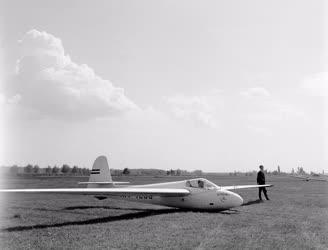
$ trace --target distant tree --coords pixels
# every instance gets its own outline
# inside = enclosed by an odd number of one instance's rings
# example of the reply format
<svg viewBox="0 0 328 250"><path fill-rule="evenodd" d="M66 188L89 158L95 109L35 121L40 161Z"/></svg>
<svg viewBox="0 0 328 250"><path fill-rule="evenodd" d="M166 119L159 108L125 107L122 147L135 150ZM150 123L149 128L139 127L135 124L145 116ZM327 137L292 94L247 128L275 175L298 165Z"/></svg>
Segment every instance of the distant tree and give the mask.
<svg viewBox="0 0 328 250"><path fill-rule="evenodd" d="M48 166L45 170L45 172L47 175L51 175L52 171L52 170L51 166Z"/></svg>
<svg viewBox="0 0 328 250"><path fill-rule="evenodd" d="M176 170L176 175L179 176L181 175L181 170L179 169Z"/></svg>
<svg viewBox="0 0 328 250"><path fill-rule="evenodd" d="M110 170L111 174L111 175L116 176L121 176L122 174L122 170L116 169L112 169Z"/></svg>
<svg viewBox="0 0 328 250"><path fill-rule="evenodd" d="M71 170L70 166L66 164L64 164L61 169L61 172L64 174L68 174Z"/></svg>
<svg viewBox="0 0 328 250"><path fill-rule="evenodd" d="M130 170L128 168L124 168L123 171L123 175L129 175L130 174Z"/></svg>
<svg viewBox="0 0 328 250"><path fill-rule="evenodd" d="M82 174L83 176L87 176L90 175L90 170L86 168L83 168L82 170Z"/></svg>
<svg viewBox="0 0 328 250"><path fill-rule="evenodd" d="M302 175L306 174L306 173L303 168L304 167L298 167L297 175L298 174Z"/></svg>
<svg viewBox="0 0 328 250"><path fill-rule="evenodd" d="M175 171L172 169L170 169L170 174L171 176L175 175Z"/></svg>
<svg viewBox="0 0 328 250"><path fill-rule="evenodd" d="M188 175L189 175L188 171L184 170L181 170L181 175L185 175L183 176Z"/></svg>
<svg viewBox="0 0 328 250"><path fill-rule="evenodd" d="M278 170L275 170L271 173L274 175L278 175L279 174Z"/></svg>
<svg viewBox="0 0 328 250"><path fill-rule="evenodd" d="M293 167L291 173L292 174L296 173L295 172Z"/></svg>
<svg viewBox="0 0 328 250"><path fill-rule="evenodd" d="M33 172L33 166L30 164L28 164L28 165L24 167L24 172L29 174Z"/></svg>
<svg viewBox="0 0 328 250"><path fill-rule="evenodd" d="M18 166L17 165L13 165L10 169L10 174L13 175L17 175L19 170L18 171Z"/></svg>
<svg viewBox="0 0 328 250"><path fill-rule="evenodd" d="M58 174L60 170L59 167L55 166L52 168L52 174L56 174L54 175Z"/></svg>
<svg viewBox="0 0 328 250"><path fill-rule="evenodd" d="M33 168L33 173L38 174L40 170L40 167L37 165L36 164Z"/></svg>
<svg viewBox="0 0 328 250"><path fill-rule="evenodd" d="M170 175L170 171L168 169L166 172L166 175Z"/></svg>
<svg viewBox="0 0 328 250"><path fill-rule="evenodd" d="M137 171L136 169L134 174L139 176L142 175L142 170L138 169ZM131 173L130 172L130 174L131 174Z"/></svg>
<svg viewBox="0 0 328 250"><path fill-rule="evenodd" d="M72 170L71 171L72 174L76 175L78 172L78 167L77 166L73 166Z"/></svg>
<svg viewBox="0 0 328 250"><path fill-rule="evenodd" d="M280 174L280 166L278 164L277 172Z"/></svg>
<svg viewBox="0 0 328 250"><path fill-rule="evenodd" d="M202 170L195 170L194 169L193 174L197 176L201 176L203 174Z"/></svg>

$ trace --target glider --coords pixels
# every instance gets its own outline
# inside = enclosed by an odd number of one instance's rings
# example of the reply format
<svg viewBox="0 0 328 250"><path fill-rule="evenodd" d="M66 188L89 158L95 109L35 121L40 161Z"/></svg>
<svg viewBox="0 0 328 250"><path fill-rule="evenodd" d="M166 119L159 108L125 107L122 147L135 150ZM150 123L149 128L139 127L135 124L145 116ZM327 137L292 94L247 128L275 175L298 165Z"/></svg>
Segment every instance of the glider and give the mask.
<svg viewBox="0 0 328 250"><path fill-rule="evenodd" d="M113 198L145 203L188 209L209 210L224 210L240 206L244 203L241 196L231 191L239 189L265 187L271 187L271 184L263 185L248 185L226 186L219 186L203 178L198 178L180 181L141 185L124 185L128 182L116 182L112 180L106 156L99 156L95 161L92 168L88 182L81 182L78 184L87 184L87 188L59 188L37 189L2 189L0 192L11 193L47 193L76 194L93 195L99 199Z"/></svg>
<svg viewBox="0 0 328 250"><path fill-rule="evenodd" d="M306 175L289 175L292 177L304 180L305 181L311 181L309 180L313 181L311 180L316 181L322 181L327 182L328 180L328 179L320 178L320 176L319 174L319 178L315 178L311 176L317 176L315 175L310 176Z"/></svg>

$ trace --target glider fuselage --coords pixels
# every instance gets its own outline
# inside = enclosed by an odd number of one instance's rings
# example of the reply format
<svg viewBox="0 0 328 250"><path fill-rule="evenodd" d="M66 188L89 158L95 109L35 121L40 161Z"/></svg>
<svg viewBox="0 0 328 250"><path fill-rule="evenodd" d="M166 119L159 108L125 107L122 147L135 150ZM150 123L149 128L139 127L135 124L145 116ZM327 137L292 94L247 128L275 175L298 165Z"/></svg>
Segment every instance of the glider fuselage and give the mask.
<svg viewBox="0 0 328 250"><path fill-rule="evenodd" d="M143 185L130 186L132 189L133 187L140 188L182 188L186 189L191 193L185 196L173 195L160 195L143 193L137 194L115 194L105 195L112 198L151 204L168 206L172 207L193 209L210 210L223 210L239 206L243 203L243 199L236 193L226 190L220 190L220 187L209 181L202 178L173 182ZM197 182L199 181L203 182L203 186L199 187ZM191 185L186 186L187 182Z"/></svg>

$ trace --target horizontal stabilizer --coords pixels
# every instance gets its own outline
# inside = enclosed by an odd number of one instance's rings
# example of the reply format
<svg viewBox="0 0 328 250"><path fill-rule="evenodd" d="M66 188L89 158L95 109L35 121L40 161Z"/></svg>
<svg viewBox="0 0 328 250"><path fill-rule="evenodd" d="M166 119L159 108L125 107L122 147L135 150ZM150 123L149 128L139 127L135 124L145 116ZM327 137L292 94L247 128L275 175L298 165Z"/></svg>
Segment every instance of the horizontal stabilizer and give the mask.
<svg viewBox="0 0 328 250"><path fill-rule="evenodd" d="M224 186L220 187L222 191L223 190L232 190L241 189L252 188L267 187L271 187L274 185L270 184L267 184L263 185L244 185L228 186Z"/></svg>
<svg viewBox="0 0 328 250"><path fill-rule="evenodd" d="M106 181L102 182L80 182L77 184L96 184L100 185L115 184L127 184L130 182L123 182L109 181Z"/></svg>

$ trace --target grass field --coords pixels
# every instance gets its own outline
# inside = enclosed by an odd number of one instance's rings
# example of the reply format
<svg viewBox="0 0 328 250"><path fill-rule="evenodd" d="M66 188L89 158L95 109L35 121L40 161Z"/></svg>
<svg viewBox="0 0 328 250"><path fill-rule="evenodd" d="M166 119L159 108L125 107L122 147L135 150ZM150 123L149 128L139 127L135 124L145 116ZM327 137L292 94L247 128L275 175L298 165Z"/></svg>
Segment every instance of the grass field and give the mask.
<svg viewBox="0 0 328 250"><path fill-rule="evenodd" d="M160 248L171 249L328 249L328 182L303 181L289 177L278 176L268 176L268 182L276 185L267 192L272 200L261 203L257 202L257 189L242 190L237 192L244 198L244 205L236 209L219 212L195 212L109 199L99 201L90 196L74 195L49 195L31 194L25 195L17 194L8 196L1 204L2 212L0 219L1 227L0 235L1 249L156 249ZM77 181L86 181L88 178L36 178L34 179L6 179L7 187L17 188L48 187L76 187ZM254 176L209 176L208 179L219 185L246 184L254 184ZM134 184L170 181L184 178L165 177L161 178L139 177L115 180L130 180Z"/></svg>

